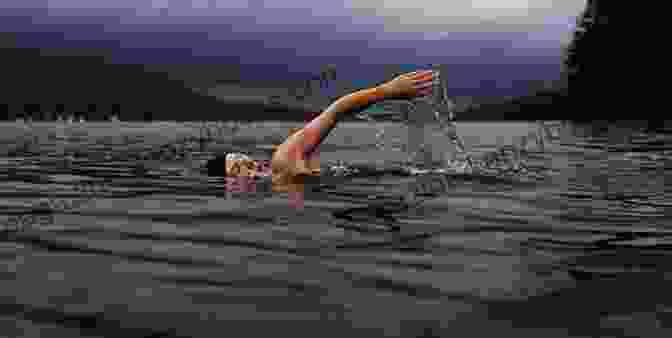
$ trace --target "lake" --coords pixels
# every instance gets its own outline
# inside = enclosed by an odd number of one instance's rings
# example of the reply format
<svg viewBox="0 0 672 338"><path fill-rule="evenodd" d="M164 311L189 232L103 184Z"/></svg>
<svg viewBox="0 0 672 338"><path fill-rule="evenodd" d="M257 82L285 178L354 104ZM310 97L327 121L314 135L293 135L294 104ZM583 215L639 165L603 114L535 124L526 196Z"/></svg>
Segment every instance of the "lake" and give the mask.
<svg viewBox="0 0 672 338"><path fill-rule="evenodd" d="M5 225L0 248L0 337L195 337L342 336L393 337L672 337L672 203L671 192L672 134L641 131L624 123L603 126L556 123L558 135L541 150L533 144L522 156L528 172L508 174L446 174L449 190L409 207L393 200L418 178L394 176L354 178L306 195L299 208L288 194L272 193L237 195L226 192L224 179L204 176L200 168L213 153L244 151L262 160L270 158L270 146L281 142L288 129L301 123L258 122L241 126L234 136L224 127L212 132L217 141L203 147L189 138L199 134L199 123L37 123L0 123L0 220ZM406 156L397 147L408 142L409 130L397 124L342 123L320 148L320 161L385 166L398 162ZM536 124L523 122L462 123L456 126L469 151L476 154L495 150L534 130ZM453 151L439 132L427 127L424 139L431 147L430 156L440 161ZM180 141L183 148L154 153L161 145ZM377 146L376 132L384 129L384 147ZM372 197L386 195L381 203Z"/></svg>

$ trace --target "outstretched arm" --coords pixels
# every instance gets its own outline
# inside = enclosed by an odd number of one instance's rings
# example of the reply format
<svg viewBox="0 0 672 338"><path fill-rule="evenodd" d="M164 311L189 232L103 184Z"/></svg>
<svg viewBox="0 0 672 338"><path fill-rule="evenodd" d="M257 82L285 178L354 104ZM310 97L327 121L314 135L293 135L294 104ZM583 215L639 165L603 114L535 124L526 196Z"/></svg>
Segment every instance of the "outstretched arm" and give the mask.
<svg viewBox="0 0 672 338"><path fill-rule="evenodd" d="M356 114L381 101L385 100L389 96L381 86L358 91L342 97L333 102L325 111L305 125L304 128L288 138L286 142L294 146L296 150L301 152L300 157L309 157L323 141L340 120L348 116Z"/></svg>
<svg viewBox="0 0 672 338"><path fill-rule="evenodd" d="M433 71L420 71L401 75L390 81L374 88L361 90L339 98L317 117L308 123L304 128L290 136L277 150L277 159L294 160L302 160L311 155L317 147L343 117L361 112L373 104L388 99L410 98L428 95L431 91L434 75Z"/></svg>

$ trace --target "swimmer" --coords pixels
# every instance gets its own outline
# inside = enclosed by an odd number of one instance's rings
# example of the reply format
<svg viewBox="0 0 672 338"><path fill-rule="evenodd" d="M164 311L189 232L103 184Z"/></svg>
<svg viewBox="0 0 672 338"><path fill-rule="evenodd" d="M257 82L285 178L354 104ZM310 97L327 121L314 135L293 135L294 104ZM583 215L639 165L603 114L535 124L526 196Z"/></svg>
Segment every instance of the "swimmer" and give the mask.
<svg viewBox="0 0 672 338"><path fill-rule="evenodd" d="M340 120L348 116L354 116L372 105L385 100L413 99L430 95L436 78L435 72L428 70L403 74L376 87L360 90L344 96L336 100L321 113L302 128L291 130L285 141L276 147L271 162L271 174L274 191L296 191L295 188L302 190L305 177L320 175L320 168L316 154L317 148ZM245 154L234 153L220 156L208 162L207 168L209 175L226 176L246 176L251 177L258 176L259 166L255 161Z"/></svg>

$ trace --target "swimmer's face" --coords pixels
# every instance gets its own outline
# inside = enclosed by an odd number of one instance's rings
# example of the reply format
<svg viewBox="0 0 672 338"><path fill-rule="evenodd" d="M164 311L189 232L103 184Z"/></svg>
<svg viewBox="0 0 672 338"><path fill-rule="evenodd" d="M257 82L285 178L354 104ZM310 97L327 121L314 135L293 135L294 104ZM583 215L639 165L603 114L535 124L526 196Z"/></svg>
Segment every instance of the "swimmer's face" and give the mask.
<svg viewBox="0 0 672 338"><path fill-rule="evenodd" d="M233 163L227 163L227 171L226 175L229 176L238 176L238 177L242 176L253 177L257 175L258 171L257 163L253 160L249 159L240 159L231 162Z"/></svg>

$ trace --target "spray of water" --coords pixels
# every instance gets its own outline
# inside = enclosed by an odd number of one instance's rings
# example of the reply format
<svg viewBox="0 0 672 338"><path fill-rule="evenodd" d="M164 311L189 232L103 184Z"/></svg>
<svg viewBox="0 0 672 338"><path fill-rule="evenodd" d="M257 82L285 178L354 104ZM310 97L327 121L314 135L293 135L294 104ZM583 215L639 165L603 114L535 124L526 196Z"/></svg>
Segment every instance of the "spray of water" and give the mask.
<svg viewBox="0 0 672 338"><path fill-rule="evenodd" d="M454 122L456 117L455 110L456 106L448 96L446 87L440 79L439 71L435 70L438 79L435 83L433 92L427 97L413 101L408 101L404 110L398 112L401 122L408 126L412 124L411 117L418 113L417 108L417 103L424 101L434 108L434 118L433 125L437 125L454 146L455 152L452 159L444 163L445 168L439 168L438 170L449 169L453 171L470 172L468 173L481 172L500 173L504 172L525 173L527 169L521 155L525 150L529 141L534 140L543 153L546 141L553 139L553 132L542 121L538 121L536 131L526 136L522 137L519 144L501 147L494 152L486 153L483 158L477 159L470 154L464 142L457 132L457 127ZM385 150L385 143L383 138L385 134L385 127L375 119L375 113L366 112L358 115L360 119L375 123L376 127L376 147L380 150ZM408 168L412 172L423 172L427 170L420 170L414 160L420 152L427 152L425 144L420 144L414 151L408 154ZM448 118L442 116L441 111L447 112ZM407 145L407 149L412 148Z"/></svg>
<svg viewBox="0 0 672 338"><path fill-rule="evenodd" d="M457 151L466 155L465 145L454 130L455 128L452 122L447 122L440 116L439 111L443 108L448 108L450 116L450 120L454 119L453 103L447 98L446 88L442 83L439 69L434 70L436 79L431 94L424 98L408 101L402 101L400 106L397 107L396 114L392 114L395 120L399 120L408 127L410 132L417 124L414 120L420 112L417 107L419 103L427 103L435 110L434 117L434 124L438 124L451 141L456 147ZM369 112L363 112L358 115L358 118L375 124L377 129L376 136L376 148L381 151L386 150L386 144L384 139L385 133L385 127L375 118L376 114ZM406 155L407 159L406 162L408 166L415 166L419 165L416 160L419 154L424 153L426 156L428 151L426 144L422 143L411 147L410 143L398 150L405 150L409 151ZM386 111L385 114L389 116L391 114Z"/></svg>

